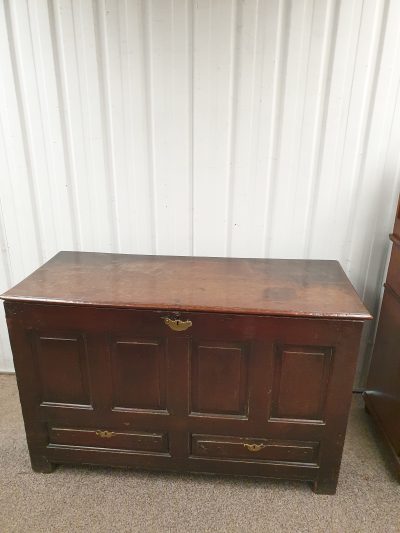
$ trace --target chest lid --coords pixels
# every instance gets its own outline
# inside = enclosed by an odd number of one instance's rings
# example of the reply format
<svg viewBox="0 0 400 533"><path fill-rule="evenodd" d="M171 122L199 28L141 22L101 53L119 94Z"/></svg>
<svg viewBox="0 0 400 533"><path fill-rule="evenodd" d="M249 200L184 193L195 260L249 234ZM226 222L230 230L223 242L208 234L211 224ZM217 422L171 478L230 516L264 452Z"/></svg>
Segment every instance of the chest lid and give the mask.
<svg viewBox="0 0 400 533"><path fill-rule="evenodd" d="M20 283L1 296L3 300L143 309L161 309L251 314L278 316L333 318L365 320L371 317L338 262L329 260L301 260L158 256L64 251L59 253Z"/></svg>

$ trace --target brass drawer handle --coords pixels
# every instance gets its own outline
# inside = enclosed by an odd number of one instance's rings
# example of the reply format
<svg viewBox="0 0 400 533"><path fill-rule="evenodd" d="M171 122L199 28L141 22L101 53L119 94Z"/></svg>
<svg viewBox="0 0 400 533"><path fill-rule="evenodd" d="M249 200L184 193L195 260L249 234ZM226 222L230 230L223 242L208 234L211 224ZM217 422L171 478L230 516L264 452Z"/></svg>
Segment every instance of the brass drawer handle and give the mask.
<svg viewBox="0 0 400 533"><path fill-rule="evenodd" d="M101 438L110 438L116 435L115 434L115 433L111 431L103 430L97 430L95 434Z"/></svg>
<svg viewBox="0 0 400 533"><path fill-rule="evenodd" d="M167 317L162 317L162 320L163 318L165 324L171 329L175 331L184 331L191 327L193 323L189 320L183 321L179 319L177 319L173 320Z"/></svg>
<svg viewBox="0 0 400 533"><path fill-rule="evenodd" d="M249 451L253 452L257 452L263 449L266 446L263 444L253 444L243 443L244 447L248 449Z"/></svg>

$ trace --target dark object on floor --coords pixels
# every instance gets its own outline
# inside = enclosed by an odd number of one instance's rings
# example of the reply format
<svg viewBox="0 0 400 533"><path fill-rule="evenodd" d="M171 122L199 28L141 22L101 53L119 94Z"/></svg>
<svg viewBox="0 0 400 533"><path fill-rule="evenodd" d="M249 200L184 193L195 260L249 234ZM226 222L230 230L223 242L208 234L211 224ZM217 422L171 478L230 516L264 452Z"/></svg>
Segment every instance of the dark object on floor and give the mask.
<svg viewBox="0 0 400 533"><path fill-rule="evenodd" d="M57 463L84 463L179 471L226 473L313 481L314 491L330 495L336 490L360 337L364 321L370 317L337 261L312 261L169 257L63 252L4 295L7 318L32 465L35 470L46 473Z"/></svg>
<svg viewBox="0 0 400 533"><path fill-rule="evenodd" d="M364 396L367 411L371 414L377 425L389 450L391 461L400 481L400 198L399 200L393 233L389 236L393 244L380 315L376 339L367 384L367 389Z"/></svg>

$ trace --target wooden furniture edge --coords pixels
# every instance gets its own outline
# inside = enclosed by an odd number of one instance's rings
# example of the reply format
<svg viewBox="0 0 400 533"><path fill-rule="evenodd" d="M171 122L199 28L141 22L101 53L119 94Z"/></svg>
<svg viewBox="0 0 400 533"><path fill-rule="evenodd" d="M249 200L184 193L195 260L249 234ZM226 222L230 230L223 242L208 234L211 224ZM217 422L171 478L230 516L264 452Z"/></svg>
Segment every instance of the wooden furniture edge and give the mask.
<svg viewBox="0 0 400 533"><path fill-rule="evenodd" d="M94 302L88 303L89 302L82 303L74 301L55 300L32 298L11 297L1 293L0 298L4 303L14 304L51 305L74 307L84 307L93 308L130 310L145 311L170 311L186 313L207 313L257 316L287 319L287 318L300 319L335 320L366 322L375 318L368 310L362 314L352 313L354 314L328 313L299 313L287 311L272 312L264 312L259 309L226 308L224 307L219 308L202 306L194 307L175 305L172 310L171 305L144 306L146 305L114 305L103 303Z"/></svg>
<svg viewBox="0 0 400 533"><path fill-rule="evenodd" d="M389 236L390 239L395 245L400 246L400 237L393 233L392 232Z"/></svg>
<svg viewBox="0 0 400 533"><path fill-rule="evenodd" d="M372 396L367 390L363 394L363 398L365 405L365 410L370 416L374 423L375 427L378 431L381 437L384 444L385 455L385 459L389 461L397 477L397 480L400 481L400 459L386 431L374 406Z"/></svg>

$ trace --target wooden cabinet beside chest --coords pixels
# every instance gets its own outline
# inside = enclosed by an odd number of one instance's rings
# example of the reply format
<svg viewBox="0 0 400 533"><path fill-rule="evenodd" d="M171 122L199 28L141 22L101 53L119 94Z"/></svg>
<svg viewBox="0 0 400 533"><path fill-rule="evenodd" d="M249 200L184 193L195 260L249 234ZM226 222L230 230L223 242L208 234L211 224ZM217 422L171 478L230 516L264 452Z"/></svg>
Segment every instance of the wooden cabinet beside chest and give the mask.
<svg viewBox="0 0 400 533"><path fill-rule="evenodd" d="M367 383L367 389L364 394L366 409L372 416L383 437L389 452L389 459L400 482L400 199L399 199L393 232L389 237L393 243L384 291L374 348Z"/></svg>
<svg viewBox="0 0 400 533"><path fill-rule="evenodd" d="M37 471L51 471L56 463L83 463L177 471L225 473L312 481L315 492L334 493L336 489L362 324L370 317L339 265L333 261L313 261L142 256L70 252L61 252L21 283L3 295L32 466Z"/></svg>

